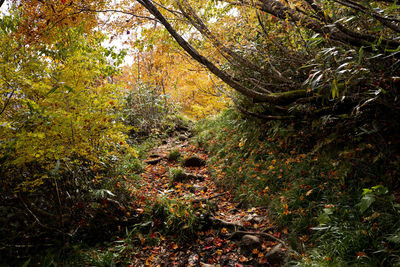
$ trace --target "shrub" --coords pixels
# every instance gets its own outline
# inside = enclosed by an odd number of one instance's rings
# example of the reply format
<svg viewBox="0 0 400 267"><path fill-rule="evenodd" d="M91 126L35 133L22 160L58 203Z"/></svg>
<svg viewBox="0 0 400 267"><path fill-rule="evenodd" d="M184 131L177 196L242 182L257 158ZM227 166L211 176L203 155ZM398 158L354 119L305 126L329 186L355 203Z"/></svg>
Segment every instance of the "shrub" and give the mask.
<svg viewBox="0 0 400 267"><path fill-rule="evenodd" d="M176 149L172 150L169 152L168 159L170 161L176 161L181 157L181 153L180 153L179 149Z"/></svg>
<svg viewBox="0 0 400 267"><path fill-rule="evenodd" d="M400 255L399 242L394 242L398 233L400 214L391 190L395 190L397 185L392 174L398 173L400 167L395 160L382 161L383 158L396 158L396 148L393 144L389 150L373 133L355 138L357 129L345 127L341 124L335 126L324 124L320 121L313 121L313 125L288 123L272 121L263 122L257 119L247 118L233 110L228 110L216 118L203 121L195 128L198 133L195 142L202 144L210 153L209 162L213 178L221 186L232 191L238 201L244 205L267 205L278 229L288 231L288 240L293 248L300 251L306 250L310 252L309 258L304 258L304 264L310 259L313 266L352 265L394 265Z"/></svg>
<svg viewBox="0 0 400 267"><path fill-rule="evenodd" d="M176 168L171 168L169 169L170 185L172 185L177 182L181 182L187 178L187 175L182 168L178 167Z"/></svg>

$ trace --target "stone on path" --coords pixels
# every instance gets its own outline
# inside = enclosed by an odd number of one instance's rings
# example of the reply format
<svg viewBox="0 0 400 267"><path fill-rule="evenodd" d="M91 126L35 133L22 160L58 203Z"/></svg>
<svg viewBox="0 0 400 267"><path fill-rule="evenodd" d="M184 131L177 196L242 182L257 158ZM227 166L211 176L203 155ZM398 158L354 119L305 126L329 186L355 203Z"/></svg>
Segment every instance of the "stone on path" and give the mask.
<svg viewBox="0 0 400 267"><path fill-rule="evenodd" d="M243 254L251 254L252 250L261 248L261 241L259 237L252 235L247 235L249 234L245 235L244 235L241 240L239 245L241 250Z"/></svg>
<svg viewBox="0 0 400 267"><path fill-rule="evenodd" d="M282 244L277 244L279 245L274 246L265 256L271 264L277 264L283 261L283 259L285 255L282 251Z"/></svg>

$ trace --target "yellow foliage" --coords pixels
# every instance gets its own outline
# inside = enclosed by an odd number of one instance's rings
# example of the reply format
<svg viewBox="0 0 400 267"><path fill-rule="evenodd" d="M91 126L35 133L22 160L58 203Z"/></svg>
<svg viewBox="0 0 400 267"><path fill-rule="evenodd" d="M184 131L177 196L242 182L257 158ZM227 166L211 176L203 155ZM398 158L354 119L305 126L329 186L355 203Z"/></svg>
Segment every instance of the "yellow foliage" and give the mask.
<svg viewBox="0 0 400 267"><path fill-rule="evenodd" d="M56 48L48 46L41 55L18 49L19 42L10 40L4 33L0 33L0 63L3 80L0 80L1 95L0 106L4 107L0 122L0 158L5 159L2 163L2 168L11 170L10 172L30 170L31 178L25 178L19 188L33 188L40 186L59 162L59 172L72 168L81 168L100 169L105 167L111 159L121 156L120 152L136 154L125 142L127 129L119 120L118 113L121 107L122 90L107 81L106 74L113 76L116 70L109 64L106 57L108 51L101 47L102 36L96 33L83 37L80 29L70 29L59 33L54 41ZM21 57L23 64L11 60L12 57ZM9 49L2 49L7 45Z"/></svg>

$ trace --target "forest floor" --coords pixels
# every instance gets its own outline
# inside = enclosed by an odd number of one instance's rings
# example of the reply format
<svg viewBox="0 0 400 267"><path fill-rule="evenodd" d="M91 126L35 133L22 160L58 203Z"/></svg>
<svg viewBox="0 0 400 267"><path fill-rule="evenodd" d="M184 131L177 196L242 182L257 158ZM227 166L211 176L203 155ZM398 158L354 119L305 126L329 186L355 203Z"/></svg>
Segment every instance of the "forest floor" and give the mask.
<svg viewBox="0 0 400 267"><path fill-rule="evenodd" d="M200 207L208 210L206 215L202 214L206 223L205 227L200 230L196 229L195 238L187 237L191 241L179 242L176 237L182 233L172 233L164 237L156 233L151 234L160 238L156 245L149 245L143 240L142 247L138 249L133 258L132 266L280 266L286 253L290 250L281 239L281 232L274 232L274 223L269 220L268 211L265 207L249 208L244 207L243 203L236 203L229 192L221 191L213 180L205 163L207 159L207 153L202 149L191 144L184 138L171 138L163 141L163 144L151 150L148 157L146 169L141 176L141 192L145 197L154 201L160 198L176 201L180 203L185 203L193 208ZM182 164L182 161L167 159L172 151L179 151L182 159L195 158L194 164ZM177 181L171 181L170 168L182 168L186 177ZM159 222L155 218L152 224L167 223ZM175 207L172 204L169 208L173 211ZM183 216L190 216L183 212ZM196 215L200 215L199 211Z"/></svg>

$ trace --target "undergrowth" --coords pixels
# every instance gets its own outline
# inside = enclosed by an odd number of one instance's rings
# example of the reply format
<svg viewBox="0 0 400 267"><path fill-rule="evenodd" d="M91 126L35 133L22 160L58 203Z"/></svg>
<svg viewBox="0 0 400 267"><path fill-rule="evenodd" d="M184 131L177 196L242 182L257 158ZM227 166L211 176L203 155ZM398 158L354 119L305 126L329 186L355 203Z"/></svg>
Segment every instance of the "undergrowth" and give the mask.
<svg viewBox="0 0 400 267"><path fill-rule="evenodd" d="M262 122L256 119L246 118L232 110L228 110L217 117L202 121L197 128L198 135L194 140L210 152L209 164L216 182L222 187L232 190L238 202L248 206L267 206L276 222L277 228L284 232L289 243L294 249L302 253L302 258L295 259L292 263L296 265L315 266L384 266L400 264L400 212L397 196L398 192L399 156L395 152L395 136L368 133L358 126L337 123L328 125L322 121L309 122L305 121L296 125L278 121Z"/></svg>

